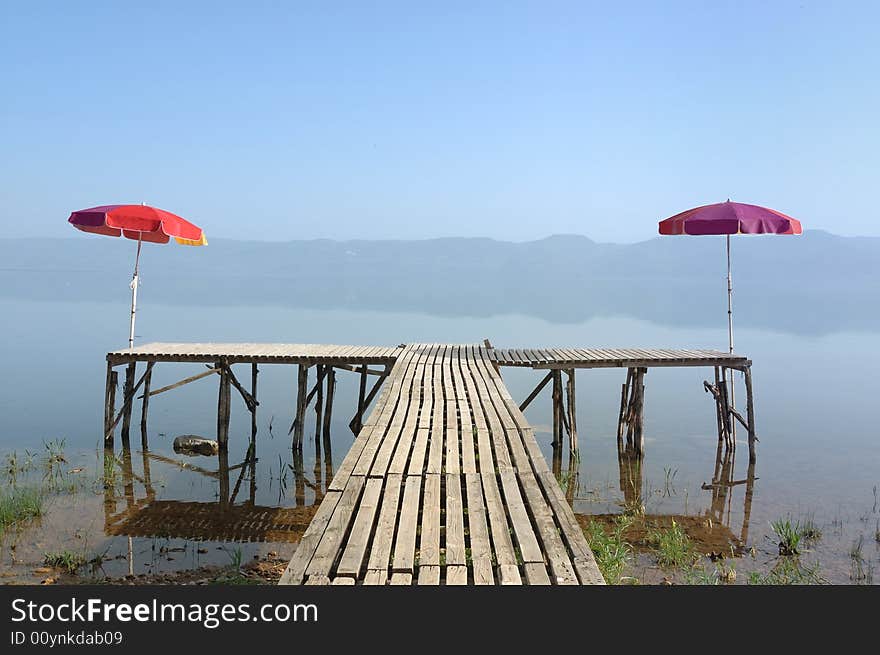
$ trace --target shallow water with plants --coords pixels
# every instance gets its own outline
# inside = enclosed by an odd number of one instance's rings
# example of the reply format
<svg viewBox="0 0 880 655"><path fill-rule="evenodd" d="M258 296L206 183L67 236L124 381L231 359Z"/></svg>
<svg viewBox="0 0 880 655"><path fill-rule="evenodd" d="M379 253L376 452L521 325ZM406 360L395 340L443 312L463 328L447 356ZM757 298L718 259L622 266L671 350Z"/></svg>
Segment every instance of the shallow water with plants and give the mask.
<svg viewBox="0 0 880 655"><path fill-rule="evenodd" d="M227 456L188 456L175 453L171 444L177 435L214 436L218 390L214 376L154 397L144 436L135 410L130 444L105 454L101 438L105 353L119 346L126 319L123 303L47 302L1 299L0 312L16 318L0 327L7 349L0 398L0 578L6 583L190 575L206 567L239 571L253 562L283 562L293 551L353 437L348 425L356 406L358 375L340 371L329 443L314 443L314 412L310 412L303 456L293 455L288 430L294 412L296 380L294 367L261 366L256 450L250 452L250 415L236 396ZM550 444L551 401L542 394L526 410L548 462L558 461L557 475L610 580L624 584L876 583L880 561L880 443L873 428L872 397L859 372L873 370L880 362L875 333L832 330L810 336L745 324L737 331L737 350L752 358L759 439L757 463L749 468L745 434L739 434L735 455L718 450L713 402L701 387L711 370L651 369L645 380L645 456L639 460L617 454L616 425L623 369L578 371L579 458L555 457ZM261 307L163 305L151 302L139 320L139 341L247 341L389 345L407 342L478 342L487 337L497 346L610 346L717 348L727 340L724 328L699 327L703 319L673 326L613 314L565 324L522 315L475 317L438 313ZM524 399L541 379L540 371L504 368L502 374L514 398ZM199 365L157 364L152 379L154 389L199 372Z"/></svg>

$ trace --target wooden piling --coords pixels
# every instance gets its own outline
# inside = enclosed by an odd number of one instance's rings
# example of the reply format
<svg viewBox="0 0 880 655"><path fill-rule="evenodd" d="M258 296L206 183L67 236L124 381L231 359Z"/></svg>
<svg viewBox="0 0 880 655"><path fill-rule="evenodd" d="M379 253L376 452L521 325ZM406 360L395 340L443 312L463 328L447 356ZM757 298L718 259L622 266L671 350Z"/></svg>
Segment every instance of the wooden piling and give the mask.
<svg viewBox="0 0 880 655"><path fill-rule="evenodd" d="M107 371L105 393L105 408L104 437L105 447L113 448L114 438L113 424L115 413L115 396L117 384L117 373L108 362Z"/></svg>
<svg viewBox="0 0 880 655"><path fill-rule="evenodd" d="M726 446L730 449L735 449L735 444L732 431L732 420L730 410L728 390L725 370L722 368L722 376L718 383L718 399L719 409L722 419L722 428Z"/></svg>
<svg viewBox="0 0 880 655"><path fill-rule="evenodd" d="M306 403L308 376L308 366L304 364L298 364L297 391L297 399L293 443L294 450L301 450L304 430L304 420L307 402Z"/></svg>
<svg viewBox="0 0 880 655"><path fill-rule="evenodd" d="M357 418L355 433L359 433L363 425L363 421L365 408L367 374L367 366L363 365L361 369L358 403Z"/></svg>
<svg viewBox="0 0 880 655"><path fill-rule="evenodd" d="M330 440L333 403L335 391L335 372L333 368L329 367L326 380L327 388L326 402L323 419L324 423L322 431L324 443L325 457L329 458L330 448Z"/></svg>
<svg viewBox="0 0 880 655"><path fill-rule="evenodd" d="M217 438L218 446L220 451L226 451L228 444L228 437L230 418L230 413L231 385L228 373L226 369L225 362L218 362L217 366L220 370L219 374L220 378L218 397Z"/></svg>
<svg viewBox="0 0 880 655"><path fill-rule="evenodd" d="M724 423L722 409L719 398L717 395L715 401L716 411L716 416L718 437L719 443L725 440L725 436ZM715 389L718 390L720 389L721 376L720 367L716 366L714 367L715 383Z"/></svg>
<svg viewBox="0 0 880 655"><path fill-rule="evenodd" d="M634 426L633 433L635 450L638 456L642 456L644 452L644 391L645 387L644 382L644 377L647 371L647 368L638 368L636 372L636 379L634 389L636 394L635 401L633 408L633 420Z"/></svg>
<svg viewBox="0 0 880 655"><path fill-rule="evenodd" d="M746 367L744 371L747 400L748 445L749 445L749 462L753 464L756 460L756 440L757 442L756 432L754 411L753 392L751 371L750 367Z"/></svg>
<svg viewBox="0 0 880 655"><path fill-rule="evenodd" d="M553 369L552 407L553 411L552 415L553 425L553 444L556 448L561 445L562 441L561 399L562 395L561 388L561 375L558 369Z"/></svg>
<svg viewBox="0 0 880 655"><path fill-rule="evenodd" d="M134 378L136 371L136 362L131 362L126 366L124 385L124 391L123 395L124 403L121 432L121 437L124 444L129 443L131 418L132 413Z"/></svg>
<svg viewBox="0 0 880 655"><path fill-rule="evenodd" d="M578 441L576 411L575 388L575 369L567 369L567 400L568 408L569 436L570 452L573 454L578 452Z"/></svg>
<svg viewBox="0 0 880 655"><path fill-rule="evenodd" d="M149 406L150 393L151 375L153 362L148 362L143 384L144 385L142 405L140 425L141 433L141 440L142 450L146 450L148 446L147 419Z"/></svg>
<svg viewBox="0 0 880 655"><path fill-rule="evenodd" d="M621 398L619 411L617 435L618 451L619 455L624 452L624 444L623 437L628 425L628 405L631 381L633 374L633 369L628 367L626 380L621 389Z"/></svg>
<svg viewBox="0 0 880 655"><path fill-rule="evenodd" d="M315 441L316 453L320 452L321 439L323 424L324 398L324 387L323 380L325 367L319 364L317 367L317 394L315 406Z"/></svg>
<svg viewBox="0 0 880 655"><path fill-rule="evenodd" d="M255 361L251 366L252 367L251 376L251 395L255 401L257 398L257 390L258 366ZM256 403L251 410L251 436L252 444L255 439L257 432L257 426Z"/></svg>

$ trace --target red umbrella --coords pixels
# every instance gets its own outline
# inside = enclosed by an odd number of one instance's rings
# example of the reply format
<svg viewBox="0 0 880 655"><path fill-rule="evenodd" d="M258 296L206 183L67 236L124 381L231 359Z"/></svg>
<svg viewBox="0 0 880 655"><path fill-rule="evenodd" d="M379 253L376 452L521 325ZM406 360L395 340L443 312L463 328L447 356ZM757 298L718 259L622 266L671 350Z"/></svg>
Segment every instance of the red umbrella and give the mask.
<svg viewBox="0 0 880 655"><path fill-rule="evenodd" d="M659 231L661 235L726 235L727 261L728 311L729 352L733 353L732 294L732 283L730 261L730 234L787 234L794 235L802 233L801 222L778 211L761 206L731 202L728 198L727 202L701 206L683 212L659 222Z"/></svg>
<svg viewBox="0 0 880 655"><path fill-rule="evenodd" d="M140 205L109 205L90 208L72 212L68 220L73 226L82 231L117 237L121 236L138 241L133 277L131 283L132 296L130 326L129 347L133 347L138 280L138 267L142 241L167 244L172 237L180 245L198 246L207 245L207 240L201 228L170 212L142 204Z"/></svg>

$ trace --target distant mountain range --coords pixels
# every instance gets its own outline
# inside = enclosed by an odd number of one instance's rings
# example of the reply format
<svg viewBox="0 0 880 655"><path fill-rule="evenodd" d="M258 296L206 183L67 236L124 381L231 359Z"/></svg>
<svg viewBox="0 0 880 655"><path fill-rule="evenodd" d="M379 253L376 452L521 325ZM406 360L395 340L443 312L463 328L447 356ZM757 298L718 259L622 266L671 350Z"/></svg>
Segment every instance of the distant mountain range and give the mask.
<svg viewBox="0 0 880 655"><path fill-rule="evenodd" d="M213 240L207 248L144 245L142 272L152 302L222 305L278 305L298 307L412 311L445 316L484 316L515 313L536 316L555 322L578 322L594 316L623 315L674 325L717 326L719 313L726 310L724 237L661 237L633 244L604 244L576 235L559 235L532 242L514 243L482 238L448 238L414 241L315 240L284 242ZM737 324L815 335L841 329L880 329L880 237L840 237L822 231L808 231L802 236L733 237L732 251ZM63 239L0 239L0 298L78 301L118 300L127 296L135 248L133 242L80 235Z"/></svg>

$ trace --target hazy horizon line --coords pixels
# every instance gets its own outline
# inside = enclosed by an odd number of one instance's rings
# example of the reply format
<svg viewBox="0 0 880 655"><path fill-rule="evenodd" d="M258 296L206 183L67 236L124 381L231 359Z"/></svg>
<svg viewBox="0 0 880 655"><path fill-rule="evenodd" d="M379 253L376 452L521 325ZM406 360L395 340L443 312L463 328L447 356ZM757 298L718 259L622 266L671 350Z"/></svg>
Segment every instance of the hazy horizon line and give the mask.
<svg viewBox="0 0 880 655"><path fill-rule="evenodd" d="M453 235L410 238L315 237L296 239L277 239L241 238L224 236L212 237L208 236L208 246L212 241L229 242L243 242L277 244L311 242L334 242L338 243L357 242L421 242L451 240L486 240L501 243L522 244L535 243L556 238L577 238L586 239L598 245L631 245L656 240L665 235L656 234L652 237L629 241L599 241L585 234L560 232L537 238L519 240L498 238L491 236L471 236ZM0 236L0 241L55 240L74 240L84 236L75 232L71 234L16 236ZM839 238L872 239L880 239L880 235L870 235L860 234L850 235L840 234L821 228L804 228L804 234L822 234ZM763 236L759 235L738 234L738 237ZM721 235L684 235L688 236L723 236ZM95 235L85 235L91 237Z"/></svg>

